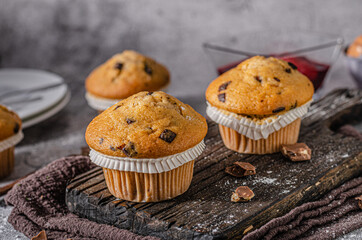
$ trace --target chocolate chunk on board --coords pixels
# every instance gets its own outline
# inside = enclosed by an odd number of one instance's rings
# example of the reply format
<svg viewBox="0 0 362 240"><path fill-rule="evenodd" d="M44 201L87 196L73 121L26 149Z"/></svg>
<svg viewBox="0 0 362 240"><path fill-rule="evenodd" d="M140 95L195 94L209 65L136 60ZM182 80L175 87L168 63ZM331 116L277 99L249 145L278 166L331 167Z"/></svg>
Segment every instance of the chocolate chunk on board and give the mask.
<svg viewBox="0 0 362 240"><path fill-rule="evenodd" d="M177 135L177 134L172 131L168 129L165 129L161 134L159 137L159 138L168 143L171 143Z"/></svg>
<svg viewBox="0 0 362 240"><path fill-rule="evenodd" d="M362 208L362 195L359 196L354 199L358 200L358 204L361 210Z"/></svg>
<svg viewBox="0 0 362 240"><path fill-rule="evenodd" d="M256 170L255 168L252 164L245 162L234 162L234 165L226 167L225 172L233 176L237 177L241 177L245 176L254 175L256 174Z"/></svg>
<svg viewBox="0 0 362 240"><path fill-rule="evenodd" d="M281 149L281 153L286 157L293 161L303 161L310 160L311 158L311 149L304 143L295 143L297 144L286 145L282 145Z"/></svg>
<svg viewBox="0 0 362 240"><path fill-rule="evenodd" d="M249 187L245 186L239 186L232 195L231 197L231 201L234 202L244 202L249 201L255 196L254 193Z"/></svg>
<svg viewBox="0 0 362 240"><path fill-rule="evenodd" d="M30 239L32 240L47 240L47 236L45 230L43 230L40 232L35 236Z"/></svg>

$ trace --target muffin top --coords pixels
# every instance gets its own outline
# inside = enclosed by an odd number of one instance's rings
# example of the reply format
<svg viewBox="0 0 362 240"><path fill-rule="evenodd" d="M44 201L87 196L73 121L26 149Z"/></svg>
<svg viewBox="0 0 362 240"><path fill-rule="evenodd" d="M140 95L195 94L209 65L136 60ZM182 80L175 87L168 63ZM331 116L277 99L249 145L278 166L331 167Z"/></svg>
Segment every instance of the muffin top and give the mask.
<svg viewBox="0 0 362 240"><path fill-rule="evenodd" d="M242 62L236 67L226 72L211 82L206 91L206 99L212 106L238 114L244 115L267 116L281 113L302 105L311 100L314 92L313 84L307 77L299 72L294 64L272 57L255 56Z"/></svg>
<svg viewBox="0 0 362 240"><path fill-rule="evenodd" d="M86 90L90 93L98 97L113 99L123 99L141 91L154 91L159 90L168 84L170 78L168 70L162 65L153 60L134 51L127 50L120 54L117 54L103 64L94 69L86 79Z"/></svg>
<svg viewBox="0 0 362 240"><path fill-rule="evenodd" d="M348 47L347 51L347 55L350 57L359 58L361 55L362 57L362 35L361 35L357 37L352 44Z"/></svg>
<svg viewBox="0 0 362 240"><path fill-rule="evenodd" d="M4 106L0 104L0 141L4 140L18 133L21 128L21 120L17 114L11 111Z"/></svg>
<svg viewBox="0 0 362 240"><path fill-rule="evenodd" d="M106 110L91 121L87 128L85 136L88 144L91 148L106 155L121 157L142 158L157 158L171 155L182 152L200 143L206 135L207 131L207 124L205 118L188 105L183 103L177 99L163 92L160 91L156 92L141 92L119 102Z"/></svg>

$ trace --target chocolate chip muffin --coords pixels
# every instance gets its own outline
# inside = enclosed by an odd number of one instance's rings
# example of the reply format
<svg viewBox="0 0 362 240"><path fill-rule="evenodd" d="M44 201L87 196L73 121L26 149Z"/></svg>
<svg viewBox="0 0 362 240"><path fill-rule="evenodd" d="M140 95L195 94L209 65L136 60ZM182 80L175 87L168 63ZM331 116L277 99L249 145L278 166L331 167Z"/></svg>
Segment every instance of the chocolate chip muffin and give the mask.
<svg viewBox="0 0 362 240"><path fill-rule="evenodd" d="M18 115L8 109L4 106L0 105L0 178L3 178L7 176L12 172L14 165L14 146L19 142L20 142L23 136L21 129L22 124L20 119Z"/></svg>
<svg viewBox="0 0 362 240"><path fill-rule="evenodd" d="M123 100L109 108L92 120L86 131L86 141L91 149L90 156L92 161L103 168L108 188L113 195L122 199L138 202L152 202L165 200L178 196L187 190L191 182L193 171L194 160L204 149L203 139L207 132L206 120L188 105L163 92L141 92Z"/></svg>
<svg viewBox="0 0 362 240"><path fill-rule="evenodd" d="M242 153L265 154L279 151L281 144L292 144L296 142L298 138L301 118L306 112L311 102L314 91L313 85L309 79L298 71L294 64L272 57L256 56L244 61L236 67L223 74L213 81L208 87L206 93L206 97L208 105L207 112L210 118L219 123L220 133L226 146L231 149Z"/></svg>
<svg viewBox="0 0 362 240"><path fill-rule="evenodd" d="M85 86L87 91L86 96L89 105L94 108L101 111L106 109L121 100L141 91L156 91L166 88L170 80L170 76L168 71L164 66L150 58L142 55L134 51L127 50L123 52L115 55L110 59L92 71L86 80Z"/></svg>

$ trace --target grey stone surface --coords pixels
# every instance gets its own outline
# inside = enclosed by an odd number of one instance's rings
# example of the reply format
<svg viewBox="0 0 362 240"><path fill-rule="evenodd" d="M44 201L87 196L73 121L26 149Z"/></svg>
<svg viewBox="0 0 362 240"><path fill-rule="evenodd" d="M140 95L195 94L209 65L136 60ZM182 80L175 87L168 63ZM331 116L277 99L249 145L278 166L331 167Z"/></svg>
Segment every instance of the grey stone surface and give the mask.
<svg viewBox="0 0 362 240"><path fill-rule="evenodd" d="M201 113L205 113L204 91L208 84L216 75L212 65L201 47L203 42L216 37L235 35L241 37L244 31L258 29L300 29L341 34L349 42L356 36L362 33L362 1L358 0L343 1L337 0L326 1L316 0L293 1L283 0L266 1L261 0L247 1L212 1L208 0L194 1L141 0L127 1L104 0L0 0L0 67L19 67L44 69L60 74L70 86L72 93L72 99L66 108L58 114L42 123L25 130L25 138L16 149L16 165L14 173L5 180L0 181L1 185L35 170L64 155L79 153L80 147L85 145L84 136L85 128L97 112L88 107L84 98L84 79L93 68L117 52L127 49L134 49L152 57L163 63L170 69L172 80L169 92L192 106ZM324 94L335 88L343 87L352 88L356 86L346 70L342 55L330 72L330 76L325 85ZM14 230L6 221L11 208L0 207L0 239L26 239L22 234ZM355 231L342 239L362 239L362 231Z"/></svg>

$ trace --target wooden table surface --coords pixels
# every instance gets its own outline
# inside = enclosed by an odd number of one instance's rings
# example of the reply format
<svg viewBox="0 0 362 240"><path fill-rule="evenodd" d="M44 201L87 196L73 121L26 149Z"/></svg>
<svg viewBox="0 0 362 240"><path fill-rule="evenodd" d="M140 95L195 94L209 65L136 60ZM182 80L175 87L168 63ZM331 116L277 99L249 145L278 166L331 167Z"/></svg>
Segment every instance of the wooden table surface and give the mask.
<svg viewBox="0 0 362 240"><path fill-rule="evenodd" d="M261 226L273 218L283 215L296 206L318 198L347 180L362 174L362 144L351 137L346 137L335 132L341 125L362 123L362 91L352 90L341 90L333 93L312 105L310 111L303 120L299 141L307 143L312 150L312 160L304 162L290 162L279 153L266 155L250 155L233 152L225 147L219 135L218 127L215 123L209 122L209 132L205 139L206 149L195 161L194 178L188 191L175 199L158 203L134 203L117 199L111 195L106 186L101 168L97 168L77 177L68 185L66 201L69 209L79 215L101 223L106 223L144 235L151 235L167 239L218 239L222 238L239 239L246 232ZM257 175L241 178L237 178L227 175L224 171L225 167L236 161L244 161L252 163L257 169ZM250 202L242 203L234 203L230 201L231 192L241 185L247 185L254 191L255 196Z"/></svg>

